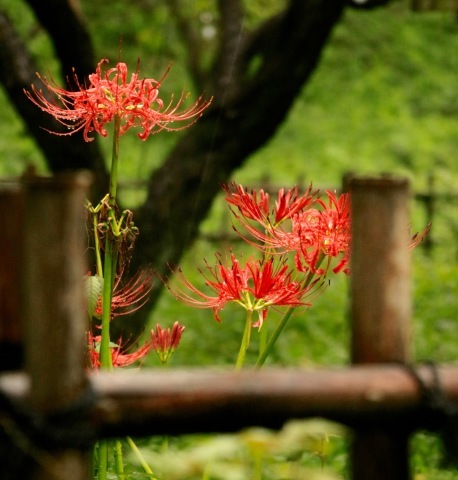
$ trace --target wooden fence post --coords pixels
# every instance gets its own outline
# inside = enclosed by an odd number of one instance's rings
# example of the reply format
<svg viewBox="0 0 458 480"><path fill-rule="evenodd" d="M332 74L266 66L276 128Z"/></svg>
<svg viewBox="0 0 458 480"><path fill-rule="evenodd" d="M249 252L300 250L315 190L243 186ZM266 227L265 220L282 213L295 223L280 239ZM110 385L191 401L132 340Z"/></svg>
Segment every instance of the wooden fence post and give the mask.
<svg viewBox="0 0 458 480"><path fill-rule="evenodd" d="M90 176L85 173L64 174L51 178L30 177L24 179L25 193L25 213L22 294L22 311L25 346L24 359L26 372L30 375L31 386L29 404L33 410L46 415L69 407L82 396L87 387L84 362L85 329L86 323L83 277L87 268L85 258L84 201L90 185ZM88 476L87 454L83 451L49 448L34 445L35 451L31 453L37 467L26 473L28 480L86 480Z"/></svg>
<svg viewBox="0 0 458 480"><path fill-rule="evenodd" d="M0 252L2 252L2 258L0 262L0 349L2 353L2 360L0 366L0 371L13 370L19 370L22 366L22 338L20 322L20 299L19 290L21 263L21 249L23 217L23 199L22 190L18 181L0 181Z"/></svg>
<svg viewBox="0 0 458 480"><path fill-rule="evenodd" d="M351 314L352 340L351 351L353 364L398 362L408 362L410 357L410 331L411 309L410 274L410 253L408 249L409 207L409 188L407 180L389 177L376 178L349 178L349 188L352 199L352 237ZM354 434L352 449L352 470L353 480L406 480L410 477L409 468L408 445L409 432L401 426L385 422L381 425L374 424L358 427Z"/></svg>

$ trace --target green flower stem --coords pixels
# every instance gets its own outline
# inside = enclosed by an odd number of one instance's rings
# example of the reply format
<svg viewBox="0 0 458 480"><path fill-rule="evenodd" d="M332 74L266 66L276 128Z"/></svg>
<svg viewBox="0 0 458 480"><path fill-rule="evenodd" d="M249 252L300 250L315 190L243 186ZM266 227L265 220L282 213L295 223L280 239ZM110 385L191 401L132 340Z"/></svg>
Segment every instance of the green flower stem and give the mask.
<svg viewBox="0 0 458 480"><path fill-rule="evenodd" d="M98 469L97 480L107 480L108 475L108 441L104 440L99 442L98 453Z"/></svg>
<svg viewBox="0 0 458 480"><path fill-rule="evenodd" d="M115 465L115 469L118 479L119 480L125 480L124 469L123 460L122 449L122 445L120 441L116 439L114 449Z"/></svg>
<svg viewBox="0 0 458 480"><path fill-rule="evenodd" d="M117 260L114 235L113 237L109 228L106 234L103 278L104 278L102 297L102 324L100 354L100 360L102 368L111 369L112 365L110 346L111 341L110 336L111 307ZM108 204L109 205L108 216L109 224L116 223L115 212L116 203L118 174L119 152L119 136L121 121L119 115L115 115L114 122L113 143Z"/></svg>
<svg viewBox="0 0 458 480"><path fill-rule="evenodd" d="M98 218L96 213L93 213L93 221L94 237L94 241L96 260L96 265L97 273L102 279L103 277L103 272L101 256L101 251L99 238L97 232L98 228L98 224L97 220Z"/></svg>
<svg viewBox="0 0 458 480"><path fill-rule="evenodd" d="M155 478L152 470L147 463L143 455L131 437L127 436L126 439L130 447L135 454L138 460L145 472L146 473L151 476L151 480L156 480L156 478Z"/></svg>
<svg viewBox="0 0 458 480"><path fill-rule="evenodd" d="M109 202L111 206L116 205L117 197L118 170L119 158L119 135L121 123L121 119L119 115L115 115L114 120L114 132L113 136L112 159L110 176L109 195L110 197Z"/></svg>
<svg viewBox="0 0 458 480"><path fill-rule="evenodd" d="M265 361L272 350L275 344L287 323L293 312L296 307L290 307L285 313L277 325L268 342L264 350L261 352L255 365L259 369L265 362Z"/></svg>
<svg viewBox="0 0 458 480"><path fill-rule="evenodd" d="M101 339L99 356L102 369L111 370L113 367L110 346L111 341L110 334L111 310L113 290L115 278L117 259L117 254L114 237L109 227L106 233L103 272L102 311L102 320ZM115 215L117 188L118 171L119 149L119 140L120 118L116 116L114 122L113 148L108 202L109 208L108 215L109 223L112 223L112 219L116 220ZM106 480L108 469L108 441L101 441L99 448L98 471L98 480ZM116 470L119 471L119 465L122 465L122 452L116 444L115 457Z"/></svg>
<svg viewBox="0 0 458 480"><path fill-rule="evenodd" d="M247 310L247 317L244 331L237 359L236 366L236 370L240 370L242 368L245 358L246 354L249 344L252 325L252 310Z"/></svg>
<svg viewBox="0 0 458 480"><path fill-rule="evenodd" d="M110 331L111 313L112 293L115 269L113 263L114 256L112 239L111 239L108 231L105 246L104 271L104 278L102 296L102 324L100 350L100 362L103 369L112 370L112 360L110 348Z"/></svg>
<svg viewBox="0 0 458 480"><path fill-rule="evenodd" d="M258 368L262 367L273 348L280 335L284 329L296 307L289 307L277 325L274 331L269 339L265 348L261 352L255 365L257 369ZM313 277L313 275L308 274L304 282L304 288L306 288L310 283Z"/></svg>
<svg viewBox="0 0 458 480"><path fill-rule="evenodd" d="M255 365L256 369L262 367L273 348L280 335L285 327L291 316L296 307L290 307L285 313L277 325L264 350L262 350ZM303 282L303 288L307 288L311 283L315 275L313 272L309 272L306 276ZM316 264L316 269L320 266L325 257L322 253ZM329 267L329 263L325 271L326 272ZM323 279L326 274L323 276Z"/></svg>

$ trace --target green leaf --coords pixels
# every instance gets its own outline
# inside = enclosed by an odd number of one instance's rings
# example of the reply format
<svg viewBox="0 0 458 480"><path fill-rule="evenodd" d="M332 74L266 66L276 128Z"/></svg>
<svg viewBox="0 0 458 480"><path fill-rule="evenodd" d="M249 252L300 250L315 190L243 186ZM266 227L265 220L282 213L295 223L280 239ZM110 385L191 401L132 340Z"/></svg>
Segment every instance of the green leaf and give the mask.
<svg viewBox="0 0 458 480"><path fill-rule="evenodd" d="M94 275L92 276L85 276L85 292L87 304L87 310L89 317L94 316L96 306L99 299L102 293L103 285L103 278L98 275Z"/></svg>

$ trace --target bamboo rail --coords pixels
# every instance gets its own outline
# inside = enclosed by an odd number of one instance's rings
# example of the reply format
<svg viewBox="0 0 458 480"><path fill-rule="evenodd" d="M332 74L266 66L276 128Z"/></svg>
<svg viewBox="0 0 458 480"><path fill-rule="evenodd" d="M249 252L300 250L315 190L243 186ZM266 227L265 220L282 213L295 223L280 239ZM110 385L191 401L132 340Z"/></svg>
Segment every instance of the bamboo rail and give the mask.
<svg viewBox="0 0 458 480"><path fill-rule="evenodd" d="M434 418L425 416L426 406L416 380L403 365L364 365L349 367L307 370L271 368L259 371L249 370L240 371L198 369L161 371L150 370L106 373L102 372L89 375L89 383L93 396L84 416L94 427L96 436L111 437L212 432L232 432L251 425L278 428L290 418L326 417L354 428L380 426L413 429L434 427ZM29 396L29 377L21 372L0 375L0 391L21 402ZM458 366L450 365L437 368L443 391L449 401L458 402ZM434 380L429 366L419 366L417 371L427 387L434 387Z"/></svg>

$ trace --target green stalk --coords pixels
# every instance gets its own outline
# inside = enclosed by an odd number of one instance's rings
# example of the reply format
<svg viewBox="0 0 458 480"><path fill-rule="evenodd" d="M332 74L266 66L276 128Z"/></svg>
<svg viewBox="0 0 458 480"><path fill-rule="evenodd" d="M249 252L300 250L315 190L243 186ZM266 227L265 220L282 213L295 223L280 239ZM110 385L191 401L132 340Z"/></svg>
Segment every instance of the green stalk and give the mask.
<svg viewBox="0 0 458 480"><path fill-rule="evenodd" d="M93 219L94 239L94 243L96 259L96 264L97 274L101 277L103 277L103 272L101 256L101 251L99 238L97 232L98 223L97 220L97 214L93 212Z"/></svg>
<svg viewBox="0 0 458 480"><path fill-rule="evenodd" d="M153 472L147 463L143 455L131 437L127 436L126 439L130 447L135 454L138 460L145 472L146 473L151 476L151 480L156 480L154 476Z"/></svg>
<svg viewBox="0 0 458 480"><path fill-rule="evenodd" d="M112 368L112 361L110 347L110 329L111 313L112 291L114 280L113 257L113 242L108 231L105 246L104 269L104 278L102 294L102 327L101 331L100 356L101 368L111 370Z"/></svg>
<svg viewBox="0 0 458 480"><path fill-rule="evenodd" d="M108 466L108 441L103 440L99 442L98 453L98 471L97 480L107 480Z"/></svg>
<svg viewBox="0 0 458 480"><path fill-rule="evenodd" d="M115 465L115 469L117 476L119 480L125 480L123 461L122 449L122 445L120 441L116 439L114 449Z"/></svg>
<svg viewBox="0 0 458 480"><path fill-rule="evenodd" d="M101 339L99 356L102 369L113 370L110 347L111 340L110 335L111 309L114 281L116 271L117 253L114 244L114 239L110 232L110 228L108 228L105 241L105 249L103 275L104 280L102 294L102 318ZM108 204L110 208L108 212L108 224L115 215L117 188L119 149L119 138L120 120L119 116L115 116L114 125L112 161L111 167ZM108 468L108 442L101 440L99 447L98 476L98 480L106 480ZM118 462L122 463L122 453L118 449L115 457L116 465L118 471Z"/></svg>
<svg viewBox="0 0 458 480"><path fill-rule="evenodd" d="M277 325L264 350L261 352L255 365L256 368L261 368L265 361L272 350L275 344L290 318L292 314L296 307L289 307ZM315 275L314 273L310 272L306 276L303 284L303 288L307 288L310 284ZM325 258L326 257L322 254L318 260L316 266L317 269ZM329 264L326 269L326 273L329 266Z"/></svg>
<svg viewBox="0 0 458 480"><path fill-rule="evenodd" d="M117 197L118 170L119 158L119 135L121 123L121 119L119 115L115 115L114 120L114 133L113 137L112 158L110 177L109 194L109 204L112 206L116 205Z"/></svg>
<svg viewBox="0 0 458 480"><path fill-rule="evenodd" d="M112 366L112 362L110 348L110 333L111 307L116 268L117 256L113 238L110 234L110 228L108 228L105 241L105 245L104 268L103 273L104 280L102 296L102 324L100 354L100 359L102 368L111 370ZM120 118L117 114L114 119L114 123L113 144L108 203L109 204L108 219L109 223L115 217L115 212L117 189L118 169L119 159L119 140Z"/></svg>
<svg viewBox="0 0 458 480"><path fill-rule="evenodd" d="M249 344L252 325L252 310L247 310L247 317L244 331L237 359L236 366L236 370L240 370L242 368L245 358L246 354Z"/></svg>
<svg viewBox="0 0 458 480"><path fill-rule="evenodd" d="M261 352L255 365L256 368L260 368L264 363L268 356L272 350L277 340L287 323L293 312L296 307L290 307L285 313L277 325L268 342L264 350Z"/></svg>

